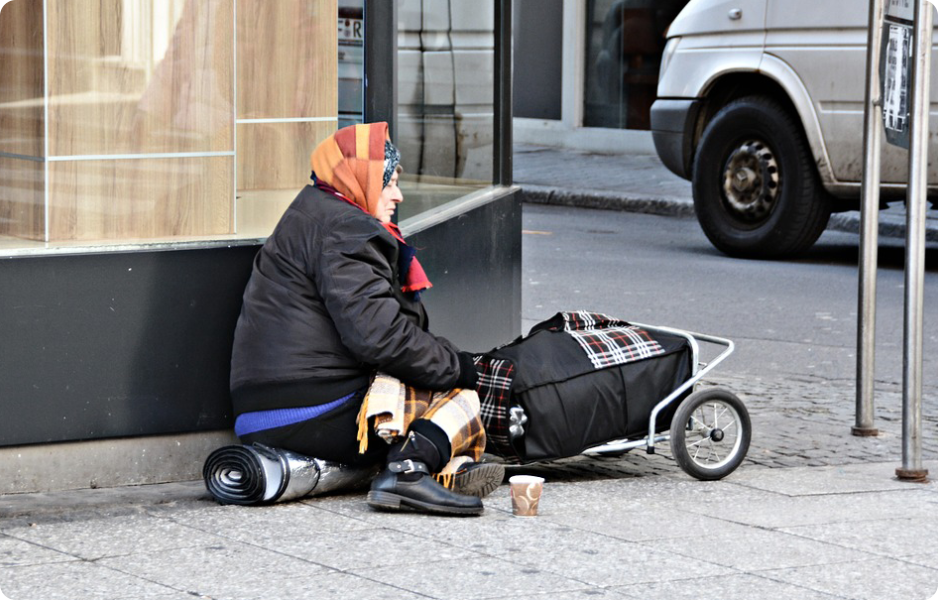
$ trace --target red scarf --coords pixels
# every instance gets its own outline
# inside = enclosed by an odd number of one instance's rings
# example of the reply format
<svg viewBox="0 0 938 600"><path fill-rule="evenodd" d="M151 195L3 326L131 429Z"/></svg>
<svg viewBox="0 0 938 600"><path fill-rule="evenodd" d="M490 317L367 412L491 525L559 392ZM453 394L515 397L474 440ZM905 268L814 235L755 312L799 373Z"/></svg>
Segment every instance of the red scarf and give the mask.
<svg viewBox="0 0 938 600"><path fill-rule="evenodd" d="M402 283L402 291L406 293L420 291L431 288L432 284L429 280L422 266L414 255L407 266L405 279ZM365 212L363 208L324 182L316 178L314 173L314 179L316 187ZM405 248L410 248L406 243L399 228L396 224L389 222L380 224Z"/></svg>

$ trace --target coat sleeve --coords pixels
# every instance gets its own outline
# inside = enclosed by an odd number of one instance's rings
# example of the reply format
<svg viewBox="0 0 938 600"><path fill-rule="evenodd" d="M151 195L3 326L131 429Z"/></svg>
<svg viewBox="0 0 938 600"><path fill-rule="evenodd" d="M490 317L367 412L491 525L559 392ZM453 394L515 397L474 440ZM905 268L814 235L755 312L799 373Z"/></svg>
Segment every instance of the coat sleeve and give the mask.
<svg viewBox="0 0 938 600"><path fill-rule="evenodd" d="M338 227L326 235L315 262L317 266L314 281L343 343L358 360L416 387L437 390L452 389L460 378L460 360L458 351L450 344L444 344L431 334L421 329L402 312L402 308L393 291L393 271L381 247L384 242L372 231L355 230L354 222L352 227Z"/></svg>

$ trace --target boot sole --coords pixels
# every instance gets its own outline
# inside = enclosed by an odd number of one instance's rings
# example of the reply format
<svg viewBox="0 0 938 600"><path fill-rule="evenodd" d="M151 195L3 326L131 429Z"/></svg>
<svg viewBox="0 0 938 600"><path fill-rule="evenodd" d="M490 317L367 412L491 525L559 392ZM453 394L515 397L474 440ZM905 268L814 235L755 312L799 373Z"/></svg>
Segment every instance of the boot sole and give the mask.
<svg viewBox="0 0 938 600"><path fill-rule="evenodd" d="M454 477L453 490L458 493L482 498L488 495L500 486L504 480L505 470L503 465L495 463L481 463L461 473L457 472Z"/></svg>
<svg viewBox="0 0 938 600"><path fill-rule="evenodd" d="M479 515L483 513L484 507L450 507L431 504L388 492L370 491L366 499L368 505L376 509L394 511L399 511L407 508L436 514L455 515Z"/></svg>

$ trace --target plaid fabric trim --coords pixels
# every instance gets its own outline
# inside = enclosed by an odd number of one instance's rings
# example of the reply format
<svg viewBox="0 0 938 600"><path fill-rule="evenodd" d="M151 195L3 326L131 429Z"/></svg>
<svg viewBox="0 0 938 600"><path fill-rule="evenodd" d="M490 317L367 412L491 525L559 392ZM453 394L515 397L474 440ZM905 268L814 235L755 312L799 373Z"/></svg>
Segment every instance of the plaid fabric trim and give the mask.
<svg viewBox="0 0 938 600"><path fill-rule="evenodd" d="M360 440L368 438L361 436L363 427L367 427L367 418L374 417L374 429L382 438L391 443L408 430L412 422L417 419L426 419L437 425L446 433L451 445L452 459L441 471L442 475L452 474L465 459L459 457L467 457L474 462L480 460L485 448L486 435L480 416L480 400L475 390L457 389L441 392L434 392L409 386L389 375L378 373L370 387L359 416Z"/></svg>
<svg viewBox="0 0 938 600"><path fill-rule="evenodd" d="M466 455L474 461L479 461L483 454L486 442L486 434L480 417L480 400L475 390L463 389L456 389L441 393L433 393L423 413L418 415L419 409L414 413L416 418L429 420L440 427L446 433L451 445L453 459ZM412 402L419 407L424 406L424 399L419 390L408 386L408 405ZM448 465L442 469L442 473L452 472Z"/></svg>
<svg viewBox="0 0 938 600"><path fill-rule="evenodd" d="M474 357L479 378L477 386L481 407L481 418L490 444L496 453L513 462L520 462L520 458L511 446L509 434L510 418L509 412L510 404L510 390L514 376L514 364L504 359L492 359L485 355L478 355Z"/></svg>
<svg viewBox="0 0 938 600"><path fill-rule="evenodd" d="M586 331L590 330L629 327L629 323L609 316L601 313L594 313L586 311L574 311L572 312L562 312L565 331Z"/></svg>
<svg viewBox="0 0 938 600"><path fill-rule="evenodd" d="M665 349L646 331L623 321L602 314L578 311L576 312L564 312L565 331L575 339L586 353L595 369L599 369L628 363L663 354Z"/></svg>

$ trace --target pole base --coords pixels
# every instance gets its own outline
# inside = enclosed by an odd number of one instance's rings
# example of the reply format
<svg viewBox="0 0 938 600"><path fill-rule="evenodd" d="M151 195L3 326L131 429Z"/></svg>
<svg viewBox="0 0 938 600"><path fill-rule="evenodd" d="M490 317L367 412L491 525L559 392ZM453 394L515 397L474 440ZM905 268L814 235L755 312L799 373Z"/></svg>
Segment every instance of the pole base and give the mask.
<svg viewBox="0 0 938 600"><path fill-rule="evenodd" d="M873 427L869 427L853 426L851 430L852 435L859 437L874 437L878 436L878 429Z"/></svg>
<svg viewBox="0 0 938 600"><path fill-rule="evenodd" d="M900 480L912 482L921 482L923 483L927 481L928 469L912 469L896 468L896 477Z"/></svg>

